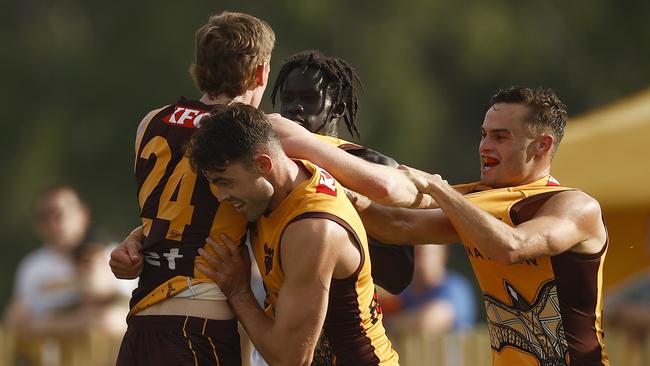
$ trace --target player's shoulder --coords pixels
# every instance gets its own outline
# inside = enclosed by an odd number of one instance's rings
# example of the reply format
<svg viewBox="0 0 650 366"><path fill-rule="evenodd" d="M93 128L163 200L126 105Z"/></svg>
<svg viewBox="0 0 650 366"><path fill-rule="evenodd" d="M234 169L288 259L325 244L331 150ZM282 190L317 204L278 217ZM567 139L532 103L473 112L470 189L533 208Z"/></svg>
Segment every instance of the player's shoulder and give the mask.
<svg viewBox="0 0 650 366"><path fill-rule="evenodd" d="M334 243L340 242L348 239L348 232L339 222L338 218L333 215L323 214L319 213L318 215L306 215L299 219L288 224L284 232L282 240L283 242L309 243L315 246L326 244L330 245Z"/></svg>
<svg viewBox="0 0 650 366"><path fill-rule="evenodd" d="M591 216L598 219L602 214L601 207L599 203L595 198L580 190L574 189L569 189L556 194L546 201L540 210L541 213L552 213L564 215L571 215L583 217Z"/></svg>

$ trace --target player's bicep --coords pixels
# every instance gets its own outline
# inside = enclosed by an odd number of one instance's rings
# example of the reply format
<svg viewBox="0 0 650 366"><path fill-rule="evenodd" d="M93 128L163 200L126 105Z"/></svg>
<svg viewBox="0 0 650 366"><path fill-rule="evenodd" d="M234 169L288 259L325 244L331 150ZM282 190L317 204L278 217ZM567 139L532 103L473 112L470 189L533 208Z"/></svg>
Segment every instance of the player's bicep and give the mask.
<svg viewBox="0 0 650 366"><path fill-rule="evenodd" d="M317 341L326 315L329 289L336 261L336 251L332 241L333 237L329 231L327 220L321 219L304 219L289 225L285 231L281 241L281 258L284 275L283 283L279 292L275 310L276 325L282 327L278 330L281 335L286 336L286 340L302 351L311 352Z"/></svg>
<svg viewBox="0 0 650 366"><path fill-rule="evenodd" d="M516 229L519 235L521 244L520 244L517 257L524 259L533 258L541 256L550 256L558 254L567 250L581 240L580 231L572 221L565 220L561 218L552 216L541 216L518 225Z"/></svg>
<svg viewBox="0 0 650 366"><path fill-rule="evenodd" d="M522 246L522 255L527 258L545 255L555 255L568 250L585 253L597 253L605 243L606 235L602 223L600 207L594 199L581 192L564 192L552 198L543 205L533 219L515 227L525 241Z"/></svg>

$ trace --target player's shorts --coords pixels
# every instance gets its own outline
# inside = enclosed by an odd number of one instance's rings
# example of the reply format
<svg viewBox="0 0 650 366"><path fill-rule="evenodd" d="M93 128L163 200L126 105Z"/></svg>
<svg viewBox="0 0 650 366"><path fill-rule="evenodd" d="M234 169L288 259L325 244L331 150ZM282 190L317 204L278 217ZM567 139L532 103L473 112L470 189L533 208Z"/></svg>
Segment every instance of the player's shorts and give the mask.
<svg viewBox="0 0 650 366"><path fill-rule="evenodd" d="M145 365L166 366L215 366L241 366L241 354L240 343L236 320L213 320L186 316L152 315L150 316L134 316L127 319L128 328L122 342L117 360L116 366L141 366Z"/></svg>

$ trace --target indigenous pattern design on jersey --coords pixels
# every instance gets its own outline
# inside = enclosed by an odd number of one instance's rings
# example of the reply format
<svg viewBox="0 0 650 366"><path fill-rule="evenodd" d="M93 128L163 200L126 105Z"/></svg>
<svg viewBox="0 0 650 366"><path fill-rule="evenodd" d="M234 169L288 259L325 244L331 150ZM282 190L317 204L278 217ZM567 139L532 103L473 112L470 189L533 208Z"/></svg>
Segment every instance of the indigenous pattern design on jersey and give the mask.
<svg viewBox="0 0 650 366"><path fill-rule="evenodd" d="M146 238L143 246L144 266L137 289L133 292L130 315L165 299L176 295L191 286L212 281L195 269L195 262L203 261L197 251L200 246L212 251L211 247L204 244L207 236L217 237L219 233L225 233L235 240L242 239L246 229L246 219L227 204L220 205L216 197L216 188L203 177L199 177L192 171L188 159L184 156L186 145L203 117L208 115L211 107L202 103L181 98L176 104L164 107L149 114L136 143L135 175L138 189L138 200L141 211L141 218Z"/></svg>
<svg viewBox="0 0 650 366"><path fill-rule="evenodd" d="M510 265L498 263L485 255L474 245L460 235L482 291L487 314L488 326L493 354L493 365L499 366L514 365L536 365L545 366L568 365L610 365L603 343L602 316L602 274L607 242L603 243L602 251L595 254L584 254L567 251L557 255L541 257ZM556 180L549 176L530 184L516 187L492 189L475 185L475 192L464 195L468 200L500 220L513 227L531 219L545 202L554 195L570 188L560 186Z"/></svg>
<svg viewBox="0 0 650 366"><path fill-rule="evenodd" d="M334 221L346 229L355 239L361 254L359 269L346 279L332 279L330 289L328 307L322 333L315 353L314 364L335 365L397 365L398 357L386 335L382 322L382 315L371 275L371 266L368 260L368 247L365 230L358 215L346 196L341 185L326 171L307 161L295 161L303 166L311 173L311 177L297 187L269 214L261 217L252 232L251 241L255 258L260 269L267 291L267 311L272 317L279 291L282 285L284 276L281 265L280 246L282 236L287 226L293 222L306 218L321 218ZM307 251L309 243L305 243Z"/></svg>

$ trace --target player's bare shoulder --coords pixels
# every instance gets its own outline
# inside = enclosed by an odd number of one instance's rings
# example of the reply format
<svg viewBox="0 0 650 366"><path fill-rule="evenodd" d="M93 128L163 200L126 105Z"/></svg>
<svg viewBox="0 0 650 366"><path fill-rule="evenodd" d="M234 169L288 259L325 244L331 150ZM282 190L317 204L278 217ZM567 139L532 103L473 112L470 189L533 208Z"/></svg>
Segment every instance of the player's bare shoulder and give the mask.
<svg viewBox="0 0 650 366"><path fill-rule="evenodd" d="M602 211L599 203L596 199L584 192L577 190L567 190L554 195L541 207L536 216L548 215L563 220L569 221L574 225L576 229L584 233L585 239L572 248L572 251L584 253L599 253L607 240L607 235L602 215Z"/></svg>
<svg viewBox="0 0 650 366"><path fill-rule="evenodd" d="M596 219L600 219L602 214L600 205L596 199L586 193L579 190L569 190L560 192L551 197L540 209L538 213L539 215L550 214L559 214L563 216L574 216L578 219L587 219L591 218Z"/></svg>

